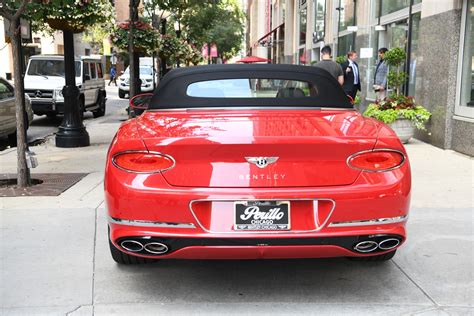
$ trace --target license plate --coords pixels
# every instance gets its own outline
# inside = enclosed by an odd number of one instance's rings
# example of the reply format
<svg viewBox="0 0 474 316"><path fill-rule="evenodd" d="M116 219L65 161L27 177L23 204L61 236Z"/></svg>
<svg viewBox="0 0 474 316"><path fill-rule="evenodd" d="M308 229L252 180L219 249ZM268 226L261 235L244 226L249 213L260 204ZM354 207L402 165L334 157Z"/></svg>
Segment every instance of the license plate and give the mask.
<svg viewBox="0 0 474 316"><path fill-rule="evenodd" d="M234 230L290 230L290 201L237 201L235 204Z"/></svg>

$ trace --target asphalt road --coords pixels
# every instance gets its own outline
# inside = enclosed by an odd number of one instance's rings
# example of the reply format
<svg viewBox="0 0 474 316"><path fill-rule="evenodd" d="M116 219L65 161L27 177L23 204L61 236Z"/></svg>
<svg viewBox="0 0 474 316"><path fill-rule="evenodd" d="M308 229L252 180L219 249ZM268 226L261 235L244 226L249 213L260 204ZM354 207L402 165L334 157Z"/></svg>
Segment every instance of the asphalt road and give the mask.
<svg viewBox="0 0 474 316"><path fill-rule="evenodd" d="M32 147L42 142L47 136L52 135L58 131L58 126L62 123L63 116L61 115L54 118L49 118L45 115L41 116L35 115L33 120L27 132L27 138L28 144ZM92 113L90 112L85 113L84 118L84 123L86 126L94 120L109 120L116 114L118 110L127 108L127 100L118 98L118 91L116 87L112 86L106 86L107 95L108 99L106 105L106 113L104 117L94 119ZM0 137L0 152L8 148L9 148L7 137Z"/></svg>

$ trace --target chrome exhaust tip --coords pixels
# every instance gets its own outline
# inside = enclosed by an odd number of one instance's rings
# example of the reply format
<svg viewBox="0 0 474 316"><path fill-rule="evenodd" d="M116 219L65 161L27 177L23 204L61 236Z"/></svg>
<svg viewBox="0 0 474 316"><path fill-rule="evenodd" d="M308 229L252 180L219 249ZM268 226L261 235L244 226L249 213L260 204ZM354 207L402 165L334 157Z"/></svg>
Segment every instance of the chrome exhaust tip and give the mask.
<svg viewBox="0 0 474 316"><path fill-rule="evenodd" d="M368 253L376 250L379 246L377 242L368 240L370 241L364 241L357 243L354 247L355 250L361 253Z"/></svg>
<svg viewBox="0 0 474 316"><path fill-rule="evenodd" d="M400 244L400 240L396 238L389 238L382 241L378 244L378 247L382 250L388 250L392 249L396 247Z"/></svg>
<svg viewBox="0 0 474 316"><path fill-rule="evenodd" d="M145 244L144 249L148 252L154 254L163 254L167 252L168 252L169 249L168 246L162 243L154 242L149 243Z"/></svg>
<svg viewBox="0 0 474 316"><path fill-rule="evenodd" d="M125 240L120 243L120 245L121 247L126 250L132 252L139 252L143 250L144 249L143 245L139 242L134 240Z"/></svg>

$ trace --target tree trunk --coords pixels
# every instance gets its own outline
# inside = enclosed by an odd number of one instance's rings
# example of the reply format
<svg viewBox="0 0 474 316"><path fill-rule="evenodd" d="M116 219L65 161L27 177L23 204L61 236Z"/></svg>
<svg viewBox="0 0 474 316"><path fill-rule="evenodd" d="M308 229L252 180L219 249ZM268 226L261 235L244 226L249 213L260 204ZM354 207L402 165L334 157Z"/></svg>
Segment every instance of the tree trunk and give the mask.
<svg viewBox="0 0 474 316"><path fill-rule="evenodd" d="M25 98L23 90L23 79L21 71L22 66L21 53L21 47L19 31L19 17L18 19L11 21L10 30L12 47L13 59L15 95L16 113L17 135L17 157L18 161L17 168L17 185L20 187L26 187L30 184L29 175L26 159L26 154L27 146L26 142L25 109Z"/></svg>

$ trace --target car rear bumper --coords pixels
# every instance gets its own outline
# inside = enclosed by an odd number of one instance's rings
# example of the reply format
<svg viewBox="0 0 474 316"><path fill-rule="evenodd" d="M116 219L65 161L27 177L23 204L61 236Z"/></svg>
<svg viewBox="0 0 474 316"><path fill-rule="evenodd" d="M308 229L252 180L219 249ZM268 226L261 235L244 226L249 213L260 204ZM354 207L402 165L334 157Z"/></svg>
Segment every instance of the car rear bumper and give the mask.
<svg viewBox="0 0 474 316"><path fill-rule="evenodd" d="M164 254L159 254L160 258L262 258L281 258L351 256L361 256L380 254L398 248L406 239L405 227L409 210L411 186L409 163L400 168L386 173L362 173L353 184L345 186L278 188L197 188L175 187L169 186L160 174L148 175L128 173L109 165L105 181L105 189L111 241L118 249L127 252L120 244L126 238L164 241L171 250ZM234 231L234 201L252 201L256 200L291 201L291 230L265 231ZM376 247L369 253L355 251L354 246L358 241L371 240L377 236L398 239L396 247L386 250ZM145 252L128 252L132 255L146 257L157 257ZM182 240L193 241L184 247L176 247Z"/></svg>

